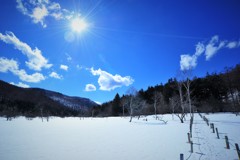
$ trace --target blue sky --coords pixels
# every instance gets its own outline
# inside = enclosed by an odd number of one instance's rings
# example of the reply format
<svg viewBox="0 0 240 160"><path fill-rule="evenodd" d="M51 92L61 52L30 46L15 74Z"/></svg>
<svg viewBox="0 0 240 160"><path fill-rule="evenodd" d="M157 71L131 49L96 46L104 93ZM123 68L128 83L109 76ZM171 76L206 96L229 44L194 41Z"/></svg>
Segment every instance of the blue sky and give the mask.
<svg viewBox="0 0 240 160"><path fill-rule="evenodd" d="M169 78L175 77L180 70L192 70L192 76L202 77L208 73L223 71L224 67L230 67L240 63L240 0L198 0L194 1L188 0L175 1L159 0L72 0L65 1L61 0L8 0L0 2L0 79L23 87L37 87L55 91L72 96L86 97L101 103L113 99L116 93L124 94L130 86L140 89L162 83L166 83Z"/></svg>

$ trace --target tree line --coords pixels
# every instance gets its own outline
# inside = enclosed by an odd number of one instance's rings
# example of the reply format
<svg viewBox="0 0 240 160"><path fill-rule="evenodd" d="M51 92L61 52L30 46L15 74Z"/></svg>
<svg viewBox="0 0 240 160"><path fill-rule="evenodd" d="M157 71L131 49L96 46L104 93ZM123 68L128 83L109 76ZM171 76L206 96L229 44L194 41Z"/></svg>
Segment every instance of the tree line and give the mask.
<svg viewBox="0 0 240 160"><path fill-rule="evenodd" d="M0 97L0 116L5 117L8 119L15 118L13 117L23 116L31 118L38 117L46 117L55 116L62 117L77 116L81 113L79 112L81 111L73 109L61 106L47 104L39 103L38 104L28 101L18 100L14 100L1 96Z"/></svg>
<svg viewBox="0 0 240 160"><path fill-rule="evenodd" d="M233 112L238 113L240 110L240 66L239 64L234 67L226 67L223 72L219 73L207 73L206 76L201 78L197 77L193 77L189 76L189 72L182 72L174 78L170 78L165 84L161 84L154 86L150 86L145 90L142 89L137 91L134 87L129 88L126 94L122 95L116 94L113 100L92 108L92 116L98 116L102 117L107 116L131 116L129 117L140 115L160 114L171 113L177 115L182 122L186 113L203 112Z"/></svg>
<svg viewBox="0 0 240 160"><path fill-rule="evenodd" d="M234 67L229 68L225 68L223 72L219 73L207 73L206 76L201 78L197 77L192 78L188 72L182 72L175 77L170 79L164 84L159 84L154 86L150 86L145 90L141 89L137 91L134 87L130 87L127 92L123 95L116 94L114 99L99 106L91 107L87 110L82 109L84 108L74 109L55 104L54 102L45 99L29 100L25 99L23 100L6 97L0 94L0 116L11 117L23 116L30 117L43 117L56 116L63 117L76 116L81 117L96 116L100 117L117 116L130 116L130 122L134 116L147 115L156 115L156 120L158 114L172 113L178 117L182 123L187 113L189 113L192 117L194 112L233 112L238 113L240 110L240 63Z"/></svg>

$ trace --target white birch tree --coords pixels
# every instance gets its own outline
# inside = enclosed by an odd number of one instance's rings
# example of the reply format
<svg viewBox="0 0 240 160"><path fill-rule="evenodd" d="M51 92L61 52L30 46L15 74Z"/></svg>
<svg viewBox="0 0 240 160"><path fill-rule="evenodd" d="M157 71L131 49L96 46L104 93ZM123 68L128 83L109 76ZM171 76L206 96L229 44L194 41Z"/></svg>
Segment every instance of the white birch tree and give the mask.
<svg viewBox="0 0 240 160"><path fill-rule="evenodd" d="M154 103L153 104L154 108L154 112L156 120L158 119L157 114L157 110L159 107L158 106L160 105L161 101L163 98L163 96L161 92L155 91L154 92L153 99Z"/></svg>
<svg viewBox="0 0 240 160"><path fill-rule="evenodd" d="M130 87L127 92L128 96L129 96L128 101L129 99L129 109L130 121L129 122L133 121L132 120L134 107L133 103L134 99L135 98L137 94L137 90L133 87Z"/></svg>

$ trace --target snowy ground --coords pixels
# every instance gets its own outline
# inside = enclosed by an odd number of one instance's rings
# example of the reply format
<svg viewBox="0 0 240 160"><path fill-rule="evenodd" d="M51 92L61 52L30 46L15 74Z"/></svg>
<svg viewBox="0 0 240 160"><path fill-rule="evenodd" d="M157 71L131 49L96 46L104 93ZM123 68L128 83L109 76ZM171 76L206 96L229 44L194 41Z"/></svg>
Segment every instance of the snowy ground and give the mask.
<svg viewBox="0 0 240 160"><path fill-rule="evenodd" d="M0 118L0 160L68 160L77 160L81 159L88 160L179 160L180 153L184 153L184 159L195 160L195 159L208 160L237 160L238 158L234 145L236 143L240 144L240 116L237 117L232 114L213 114L205 115L218 129L220 133L220 140L217 137L197 113L195 117L193 128L193 134L194 152L190 154L190 144L188 143L187 134L189 130L189 120L182 125L176 116L173 120L171 115L164 115L163 119L168 121L167 124L156 120L152 116L148 116L145 122L146 117L138 119L134 118L132 123L129 123L129 118L85 118L83 121L78 118L51 118L48 123L45 119L44 123L38 118L31 120L27 120L22 117L8 121L4 118ZM231 145L230 151L225 148L225 143L224 136L228 135Z"/></svg>

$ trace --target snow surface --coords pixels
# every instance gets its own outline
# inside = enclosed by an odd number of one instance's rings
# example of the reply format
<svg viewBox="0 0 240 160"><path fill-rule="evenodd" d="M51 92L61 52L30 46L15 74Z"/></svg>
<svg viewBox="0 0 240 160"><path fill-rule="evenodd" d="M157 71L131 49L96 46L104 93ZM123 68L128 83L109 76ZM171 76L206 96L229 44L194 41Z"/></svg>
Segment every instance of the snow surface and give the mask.
<svg viewBox="0 0 240 160"><path fill-rule="evenodd" d="M153 116L141 117L140 119L134 118L132 123L129 122L129 118L114 117L106 118L84 118L84 120L77 118L60 118L56 117L50 118L48 122L39 118L28 120L22 117L8 121L4 118L0 118L0 160L68 160L77 160L81 159L88 160L179 160L180 153L184 153L184 159L195 160L195 159L208 160L237 160L238 158L234 143L240 144L240 117L233 114L226 114L213 114L205 115L218 129L220 133L220 139L217 139L216 133L212 133L212 131L197 113L195 115L193 129L193 134L194 152L190 154L190 144L188 143L187 134L189 130L189 116L186 122L182 124L175 115L174 120L171 115L163 115L162 119L168 121L166 125L164 122L155 120ZM231 145L230 151L225 148L225 142L224 138L225 134L229 137Z"/></svg>

